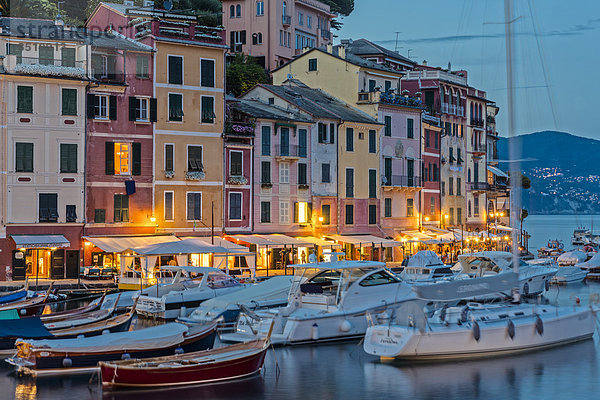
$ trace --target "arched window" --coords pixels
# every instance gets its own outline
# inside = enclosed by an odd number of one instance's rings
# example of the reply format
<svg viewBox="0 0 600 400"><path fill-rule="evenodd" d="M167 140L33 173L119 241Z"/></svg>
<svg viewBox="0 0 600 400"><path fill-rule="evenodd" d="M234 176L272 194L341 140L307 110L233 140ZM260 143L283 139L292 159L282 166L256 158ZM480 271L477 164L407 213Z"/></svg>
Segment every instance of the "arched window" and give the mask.
<svg viewBox="0 0 600 400"><path fill-rule="evenodd" d="M234 18L235 16L235 7L236 6L232 5L230 7L230 18Z"/></svg>
<svg viewBox="0 0 600 400"><path fill-rule="evenodd" d="M258 40L257 38L258 44L262 44L263 42L263 37L262 33L258 33Z"/></svg>
<svg viewBox="0 0 600 400"><path fill-rule="evenodd" d="M479 105L479 113L478 111L479 118L477 118L481 120L483 119L482 114L482 107L480 103Z"/></svg>
<svg viewBox="0 0 600 400"><path fill-rule="evenodd" d="M239 3L236 7L236 17L241 17L241 6Z"/></svg>
<svg viewBox="0 0 600 400"><path fill-rule="evenodd" d="M474 113L473 107L473 103L471 103L470 106L470 117L471 119L475 119L474 116L473 111Z"/></svg>

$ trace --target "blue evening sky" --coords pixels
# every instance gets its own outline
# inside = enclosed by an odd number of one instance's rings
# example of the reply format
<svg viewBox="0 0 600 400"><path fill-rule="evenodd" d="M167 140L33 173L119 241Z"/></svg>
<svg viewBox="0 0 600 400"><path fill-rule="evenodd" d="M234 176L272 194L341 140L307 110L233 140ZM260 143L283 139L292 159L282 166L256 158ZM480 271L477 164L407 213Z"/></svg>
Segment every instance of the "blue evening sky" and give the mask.
<svg viewBox="0 0 600 400"><path fill-rule="evenodd" d="M514 0L514 15L521 17L513 25L515 32L515 59L513 64L516 77L516 118L517 134L546 130L557 130L600 139L596 121L600 113L600 76L598 66L600 62L600 0ZM501 108L498 121L500 134L506 136L506 82L504 28L504 8L502 0L431 0L415 1L393 0L355 0L355 10L350 16L342 19L344 26L337 34L336 43L343 38L365 38L393 50L396 45L396 32L400 31L398 43L400 53L420 63L425 60L431 65L446 67L450 61L453 70L467 69L469 85L487 91L489 99L496 101Z"/></svg>

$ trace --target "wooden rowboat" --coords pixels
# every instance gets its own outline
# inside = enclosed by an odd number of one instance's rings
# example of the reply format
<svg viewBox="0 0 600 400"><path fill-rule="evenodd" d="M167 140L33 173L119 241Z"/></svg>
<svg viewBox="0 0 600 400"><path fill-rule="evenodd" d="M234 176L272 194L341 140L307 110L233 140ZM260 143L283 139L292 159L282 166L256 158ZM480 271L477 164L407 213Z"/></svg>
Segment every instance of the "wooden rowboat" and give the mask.
<svg viewBox="0 0 600 400"><path fill-rule="evenodd" d="M99 363L102 384L106 387L145 387L152 388L162 386L174 386L216 382L241 378L256 374L261 371L270 342L267 337L259 340L203 351L179 355L138 360L140 359Z"/></svg>
<svg viewBox="0 0 600 400"><path fill-rule="evenodd" d="M43 315L40 317L47 328L52 331L65 328L71 328L79 326L86 325L105 320L113 316L116 308L116 302L110 309L102 309L94 311L72 314L74 315L65 315L61 317L58 317L53 320L46 320Z"/></svg>
<svg viewBox="0 0 600 400"><path fill-rule="evenodd" d="M104 292L101 298L97 302L93 302L83 307L46 314L42 314L40 317L44 323L53 323L59 321L61 321L92 312L98 310L101 306L106 296L106 292Z"/></svg>
<svg viewBox="0 0 600 400"><path fill-rule="evenodd" d="M6 304L0 306L0 311L11 310L17 310L17 311L21 317L30 316L36 316L41 314L47 301L52 289L53 283L52 281L45 295L25 300L19 301L14 302Z"/></svg>
<svg viewBox="0 0 600 400"><path fill-rule="evenodd" d="M20 289L12 291L0 293L0 304L6 304L21 300L26 298L28 293L28 281L26 281L25 285Z"/></svg>
<svg viewBox="0 0 600 400"><path fill-rule="evenodd" d="M129 330L130 325L135 314L135 303L134 306L128 313L117 315L107 319L95 322L73 327L58 329L52 329L50 331L54 338L73 338L82 336L86 337L99 335L105 332L115 333L116 332L123 332Z"/></svg>
<svg viewBox="0 0 600 400"><path fill-rule="evenodd" d="M186 353L213 348L217 330L217 321L207 325L200 325L188 326L178 323L173 323L132 331L108 334L85 338L40 340L16 340L17 353L5 361L16 367L18 372L34 376L47 375L61 375L91 372L97 370L99 361L111 361L134 358L146 358L172 355L181 352Z"/></svg>

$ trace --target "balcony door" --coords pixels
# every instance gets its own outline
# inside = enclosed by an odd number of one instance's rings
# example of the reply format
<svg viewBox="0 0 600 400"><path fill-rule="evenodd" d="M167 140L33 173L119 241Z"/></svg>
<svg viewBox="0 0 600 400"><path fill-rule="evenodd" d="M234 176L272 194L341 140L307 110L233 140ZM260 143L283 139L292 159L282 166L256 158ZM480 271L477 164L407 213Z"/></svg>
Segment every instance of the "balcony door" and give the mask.
<svg viewBox="0 0 600 400"><path fill-rule="evenodd" d="M407 160L407 183L409 187L415 186L414 185L414 160Z"/></svg>

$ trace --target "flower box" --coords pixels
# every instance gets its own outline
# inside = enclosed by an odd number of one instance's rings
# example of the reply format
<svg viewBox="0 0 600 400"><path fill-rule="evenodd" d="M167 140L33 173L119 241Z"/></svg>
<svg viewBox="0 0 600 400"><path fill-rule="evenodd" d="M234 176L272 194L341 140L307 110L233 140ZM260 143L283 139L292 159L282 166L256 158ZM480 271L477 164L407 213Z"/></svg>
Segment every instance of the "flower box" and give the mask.
<svg viewBox="0 0 600 400"><path fill-rule="evenodd" d="M188 180L198 181L201 180L205 179L205 173L202 171L186 171L185 175L185 179Z"/></svg>
<svg viewBox="0 0 600 400"><path fill-rule="evenodd" d="M228 178L227 183L233 185L244 185L248 184L248 179L244 176L232 176Z"/></svg>

